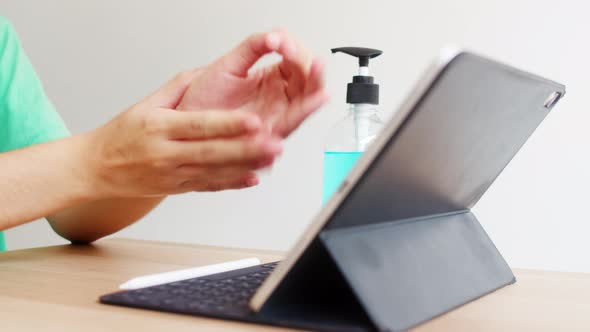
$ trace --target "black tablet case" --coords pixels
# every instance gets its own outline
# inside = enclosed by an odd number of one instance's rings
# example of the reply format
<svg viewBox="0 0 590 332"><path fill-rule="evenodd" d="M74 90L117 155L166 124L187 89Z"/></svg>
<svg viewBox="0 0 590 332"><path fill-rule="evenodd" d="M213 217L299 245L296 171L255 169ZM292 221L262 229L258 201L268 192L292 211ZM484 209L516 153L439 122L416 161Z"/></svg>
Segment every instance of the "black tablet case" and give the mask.
<svg viewBox="0 0 590 332"><path fill-rule="evenodd" d="M301 326L314 322L314 328L338 331L362 329L385 331L405 330L514 282L515 278L507 264L470 210L517 152L555 104L547 102L557 93L558 98L565 94L565 86L470 53L460 53L438 75L425 95L419 101L338 207L325 227L257 314L261 320L280 322L284 325Z"/></svg>

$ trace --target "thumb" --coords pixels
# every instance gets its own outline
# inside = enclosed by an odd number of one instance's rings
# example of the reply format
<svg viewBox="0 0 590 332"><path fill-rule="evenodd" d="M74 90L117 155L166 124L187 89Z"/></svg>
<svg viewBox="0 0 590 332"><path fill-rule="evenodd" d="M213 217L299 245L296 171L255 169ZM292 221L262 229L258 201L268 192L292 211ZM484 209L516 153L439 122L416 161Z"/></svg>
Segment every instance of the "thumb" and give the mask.
<svg viewBox="0 0 590 332"><path fill-rule="evenodd" d="M147 97L144 101L155 107L174 109L177 107L190 84L200 72L200 69L194 69L179 73L156 91Z"/></svg>
<svg viewBox="0 0 590 332"><path fill-rule="evenodd" d="M223 70L237 76L246 77L250 68L262 57L267 54L275 51L279 49L281 42L281 36L275 32L271 32L269 33L260 33L252 35L241 43L231 51L218 60L217 64L221 66Z"/></svg>

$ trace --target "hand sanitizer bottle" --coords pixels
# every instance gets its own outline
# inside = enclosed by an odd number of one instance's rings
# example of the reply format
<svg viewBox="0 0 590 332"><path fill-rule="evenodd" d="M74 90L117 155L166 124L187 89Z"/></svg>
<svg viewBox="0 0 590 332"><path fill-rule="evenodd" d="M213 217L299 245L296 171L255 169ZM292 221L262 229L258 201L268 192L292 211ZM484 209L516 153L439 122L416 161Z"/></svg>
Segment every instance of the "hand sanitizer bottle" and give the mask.
<svg viewBox="0 0 590 332"><path fill-rule="evenodd" d="M374 49L355 47L332 48L332 53L340 52L359 58L359 71L357 76L353 76L353 81L347 85L347 102L349 106L346 117L339 121L329 133L327 139L324 154L323 200L325 204L338 188L342 181L355 164L357 160L370 144L375 139L383 124L378 114L377 106L379 102L379 85L374 83L373 77L369 75L369 59L379 56L383 51Z"/></svg>

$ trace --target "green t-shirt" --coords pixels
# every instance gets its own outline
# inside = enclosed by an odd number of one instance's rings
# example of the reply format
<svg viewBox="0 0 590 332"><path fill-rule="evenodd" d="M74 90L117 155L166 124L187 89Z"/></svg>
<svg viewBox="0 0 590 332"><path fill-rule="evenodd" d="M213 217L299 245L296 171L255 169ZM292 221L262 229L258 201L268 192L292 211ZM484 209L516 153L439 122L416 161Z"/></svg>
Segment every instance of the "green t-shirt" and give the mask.
<svg viewBox="0 0 590 332"><path fill-rule="evenodd" d="M17 35L9 22L4 18L0 16L0 153L68 136L69 133L64 123L45 94L41 83L21 46ZM2 232L0 232L0 250L5 250L5 244Z"/></svg>

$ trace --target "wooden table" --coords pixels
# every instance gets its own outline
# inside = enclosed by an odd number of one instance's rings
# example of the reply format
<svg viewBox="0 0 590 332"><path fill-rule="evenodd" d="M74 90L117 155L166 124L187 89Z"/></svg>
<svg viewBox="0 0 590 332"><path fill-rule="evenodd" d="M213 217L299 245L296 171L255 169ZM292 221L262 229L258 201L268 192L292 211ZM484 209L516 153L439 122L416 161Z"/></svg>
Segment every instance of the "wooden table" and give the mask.
<svg viewBox="0 0 590 332"><path fill-rule="evenodd" d="M255 256L266 262L280 259L282 253L269 251L233 249L209 246L177 244L123 239L107 239L99 242L92 246L58 246L0 253L0 330L5 331L29 330L42 331L192 331L262 331L287 330L262 326L113 306L102 305L97 302L99 295L115 291L119 284L135 276ZM590 331L590 274L546 272L527 270L514 270L519 282L417 327L416 331Z"/></svg>

